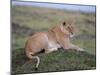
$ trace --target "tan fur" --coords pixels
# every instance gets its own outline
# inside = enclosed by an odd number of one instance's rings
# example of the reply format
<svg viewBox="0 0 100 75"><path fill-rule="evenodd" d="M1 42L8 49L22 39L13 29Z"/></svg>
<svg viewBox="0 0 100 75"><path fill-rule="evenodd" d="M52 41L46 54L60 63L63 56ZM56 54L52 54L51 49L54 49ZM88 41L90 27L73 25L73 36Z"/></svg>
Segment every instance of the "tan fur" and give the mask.
<svg viewBox="0 0 100 75"><path fill-rule="evenodd" d="M74 45L70 42L70 36L74 34L74 27L70 24L72 23L64 22L62 23L61 24L54 27L50 29L46 32L39 32L30 37L27 41L25 47L27 57L30 59L36 58L38 60L37 63L36 67L38 68L38 67L40 60L38 56L35 56L35 54L39 52L43 49L45 50L45 53L48 53L58 50L58 48L64 47L62 48L67 49L74 49L79 51L83 51L84 50Z"/></svg>

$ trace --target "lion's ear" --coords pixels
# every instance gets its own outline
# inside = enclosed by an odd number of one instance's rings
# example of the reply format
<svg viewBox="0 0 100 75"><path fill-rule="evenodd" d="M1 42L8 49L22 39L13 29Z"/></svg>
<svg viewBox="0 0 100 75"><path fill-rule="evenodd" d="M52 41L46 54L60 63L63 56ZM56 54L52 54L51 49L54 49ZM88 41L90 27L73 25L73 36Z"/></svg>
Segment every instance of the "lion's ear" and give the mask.
<svg viewBox="0 0 100 75"><path fill-rule="evenodd" d="M66 24L65 20L62 24L64 27Z"/></svg>

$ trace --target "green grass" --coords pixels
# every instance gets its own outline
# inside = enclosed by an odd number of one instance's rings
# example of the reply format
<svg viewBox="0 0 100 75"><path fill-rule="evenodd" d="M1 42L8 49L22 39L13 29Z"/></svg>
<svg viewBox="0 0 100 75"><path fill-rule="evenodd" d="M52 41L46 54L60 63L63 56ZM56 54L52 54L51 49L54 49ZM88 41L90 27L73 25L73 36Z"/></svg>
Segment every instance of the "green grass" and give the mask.
<svg viewBox="0 0 100 75"><path fill-rule="evenodd" d="M78 39L79 40L73 40L73 43L84 49L85 51L91 54L95 55L96 50L95 52L96 45L95 44L95 39L82 40Z"/></svg>
<svg viewBox="0 0 100 75"><path fill-rule="evenodd" d="M60 51L55 52L48 54L39 54L39 56L41 60L41 62L39 66L38 70L35 70L35 68L36 62L34 60L30 61L27 59L26 58L24 54L23 49L19 50L18 50L16 54L14 54L15 58L14 56L13 59L12 64L13 62L12 68L13 66L12 71L14 73L32 73L47 72L61 71L65 71L78 70L84 70L95 69L96 64L95 60L95 56L87 53L85 52L77 52L73 50L64 51L63 49L60 49Z"/></svg>
<svg viewBox="0 0 100 75"><path fill-rule="evenodd" d="M95 69L96 65L96 49L95 42L96 44L95 37L95 13L86 13L76 12L61 10L45 8L38 7L20 6L12 6L12 43L12 72L13 74L18 73L31 73L46 72L63 71L81 70L91 69ZM63 21L67 20L69 19L74 20L74 23L78 30L76 33L76 36L70 41L76 45L82 48L84 48L85 51L83 52L79 52L72 50L64 51L64 49L60 49L60 51L55 52L48 54L39 54L40 59L41 57L41 62L38 70L37 71L35 70L34 69L36 62L35 60L29 61L26 57L25 53L24 52L24 46L27 39L30 35L40 31L45 31L54 26L61 23Z"/></svg>

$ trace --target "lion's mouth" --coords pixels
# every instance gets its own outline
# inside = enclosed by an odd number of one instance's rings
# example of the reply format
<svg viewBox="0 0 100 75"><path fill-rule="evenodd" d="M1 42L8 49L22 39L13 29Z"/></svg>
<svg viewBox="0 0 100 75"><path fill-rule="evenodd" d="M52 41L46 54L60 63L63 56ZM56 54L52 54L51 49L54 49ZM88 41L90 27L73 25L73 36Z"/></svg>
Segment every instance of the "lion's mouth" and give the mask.
<svg viewBox="0 0 100 75"><path fill-rule="evenodd" d="M72 34L71 33L70 38L74 37L74 34Z"/></svg>

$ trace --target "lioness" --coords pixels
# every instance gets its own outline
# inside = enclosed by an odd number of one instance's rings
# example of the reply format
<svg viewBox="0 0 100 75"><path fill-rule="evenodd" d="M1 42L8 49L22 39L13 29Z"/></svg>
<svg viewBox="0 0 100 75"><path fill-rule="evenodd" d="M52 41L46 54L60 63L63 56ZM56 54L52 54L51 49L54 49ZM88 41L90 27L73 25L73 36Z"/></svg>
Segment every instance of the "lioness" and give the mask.
<svg viewBox="0 0 100 75"><path fill-rule="evenodd" d="M35 54L39 52L43 49L45 50L45 53L49 53L55 51L57 51L57 49L63 47L65 49L74 49L78 51L82 51L84 50L74 45L70 42L70 36L71 38L74 34L74 27L70 24L72 23L64 22L62 23L61 24L54 27L50 29L46 32L39 32L31 36L27 41L25 47L26 54L29 59L31 59L36 58L37 60L36 68L38 68L38 66L40 62L40 60L38 56L35 56Z"/></svg>

